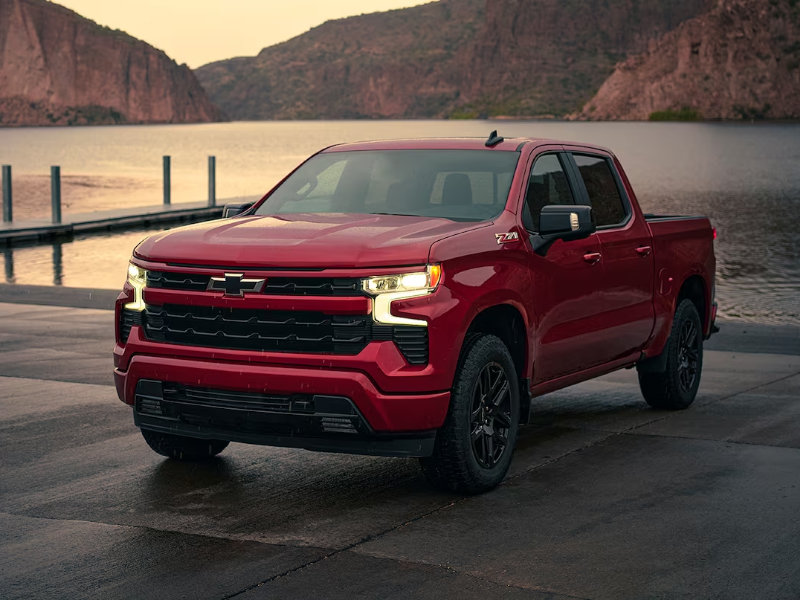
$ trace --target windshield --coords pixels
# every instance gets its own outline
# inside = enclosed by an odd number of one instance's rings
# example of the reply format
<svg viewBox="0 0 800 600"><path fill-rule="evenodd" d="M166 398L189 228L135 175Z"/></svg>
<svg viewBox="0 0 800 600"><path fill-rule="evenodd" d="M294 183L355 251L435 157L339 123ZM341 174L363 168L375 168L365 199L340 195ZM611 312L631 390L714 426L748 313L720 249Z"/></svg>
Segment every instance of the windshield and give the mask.
<svg viewBox="0 0 800 600"><path fill-rule="evenodd" d="M519 154L515 152L484 150L385 150L322 153L311 158L282 183L256 211L257 215L300 213L333 213L390 214L446 218L458 221L480 221L495 218L504 209Z"/></svg>

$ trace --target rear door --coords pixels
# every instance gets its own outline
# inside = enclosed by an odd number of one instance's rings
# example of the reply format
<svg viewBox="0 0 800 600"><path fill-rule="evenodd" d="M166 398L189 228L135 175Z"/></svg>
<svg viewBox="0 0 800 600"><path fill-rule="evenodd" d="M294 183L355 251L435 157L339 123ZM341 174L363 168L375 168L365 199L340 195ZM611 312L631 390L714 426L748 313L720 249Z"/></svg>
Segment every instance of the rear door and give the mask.
<svg viewBox="0 0 800 600"><path fill-rule="evenodd" d="M611 156L601 152L570 149L568 155L577 180L578 195L592 206L602 257L603 282L594 297L604 325L604 342L602 351L597 354L598 362L606 362L621 358L642 348L649 337L654 323L653 290L654 265L650 230L640 212L636 210L626 192Z"/></svg>
<svg viewBox="0 0 800 600"><path fill-rule="evenodd" d="M592 365L603 341L597 333L600 328L597 295L603 284L600 243L596 234L584 239L568 241L558 240L548 250L544 256L536 253L528 245L528 261L534 284L532 301L537 317L535 345L533 350L534 366L533 385L582 370ZM537 154L532 163L522 211L522 221L528 231L535 233L538 229L542 206L556 204L576 204L575 180L568 177L569 162L559 146Z"/></svg>

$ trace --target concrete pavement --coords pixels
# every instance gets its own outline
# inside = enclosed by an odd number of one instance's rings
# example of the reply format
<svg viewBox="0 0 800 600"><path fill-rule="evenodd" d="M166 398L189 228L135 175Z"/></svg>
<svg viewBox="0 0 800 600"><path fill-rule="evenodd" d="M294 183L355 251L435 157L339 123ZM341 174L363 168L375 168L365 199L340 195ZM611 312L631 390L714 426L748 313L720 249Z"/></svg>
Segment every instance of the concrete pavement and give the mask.
<svg viewBox="0 0 800 600"><path fill-rule="evenodd" d="M0 305L0 598L456 598L799 598L800 589L800 329L729 323L708 345L699 398L689 410L673 413L651 410L641 400L634 371L623 371L536 399L532 423L522 429L510 475L497 490L479 497L462 497L431 490L414 461L326 454L234 444L209 464L182 464L163 459L148 449L110 383L113 316L109 310L7 303ZM81 304L84 293L67 291L65 303Z"/></svg>

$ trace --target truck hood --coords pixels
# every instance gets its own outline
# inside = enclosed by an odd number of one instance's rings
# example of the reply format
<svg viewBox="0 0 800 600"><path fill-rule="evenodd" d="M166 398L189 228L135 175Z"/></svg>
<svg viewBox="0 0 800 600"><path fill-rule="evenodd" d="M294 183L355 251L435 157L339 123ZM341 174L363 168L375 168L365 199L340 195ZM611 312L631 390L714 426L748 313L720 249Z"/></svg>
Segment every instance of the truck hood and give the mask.
<svg viewBox="0 0 800 600"><path fill-rule="evenodd" d="M306 269L353 268L426 264L432 243L440 239L481 227L487 223L459 222L438 218L389 215L317 214L288 214L284 215L238 217L195 224L152 235L140 243L135 250L135 256L149 261L229 267L273 267Z"/></svg>

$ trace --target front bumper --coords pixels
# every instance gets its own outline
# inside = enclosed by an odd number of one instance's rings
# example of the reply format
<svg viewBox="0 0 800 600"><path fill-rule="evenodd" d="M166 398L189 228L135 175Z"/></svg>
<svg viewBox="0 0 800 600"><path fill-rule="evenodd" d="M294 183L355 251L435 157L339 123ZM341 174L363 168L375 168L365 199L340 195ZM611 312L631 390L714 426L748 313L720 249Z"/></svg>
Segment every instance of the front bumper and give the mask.
<svg viewBox="0 0 800 600"><path fill-rule="evenodd" d="M136 423L141 427L188 436L322 450L395 456L425 456L430 454L435 432L443 423L449 404L450 392L402 394L382 392L363 372L347 370L266 364L250 364L188 358L174 358L138 354L131 357L126 371L115 369L114 376L118 395L122 401L134 407ZM215 392L217 397L249 395L257 396L253 403L245 405L214 401L183 411L191 402L164 397L163 389L176 387ZM352 407L352 413L331 411L328 398L341 398ZM164 412L142 410L143 395L164 403ZM354 426L345 432L336 426L337 419L350 418ZM276 410L269 399L259 402L260 397L281 398L286 402ZM329 427L324 427L323 417L329 417ZM149 392L142 392L143 384Z"/></svg>
<svg viewBox="0 0 800 600"><path fill-rule="evenodd" d="M142 379L137 384L134 405L134 423L143 429L204 439L218 439L247 443L300 448L319 451L403 457L423 457L432 454L436 430L407 433L378 433L372 430L353 403L347 397L319 395L268 395L189 387L153 380Z"/></svg>

